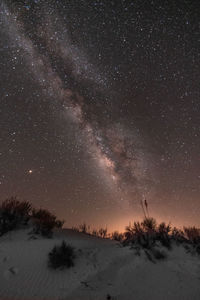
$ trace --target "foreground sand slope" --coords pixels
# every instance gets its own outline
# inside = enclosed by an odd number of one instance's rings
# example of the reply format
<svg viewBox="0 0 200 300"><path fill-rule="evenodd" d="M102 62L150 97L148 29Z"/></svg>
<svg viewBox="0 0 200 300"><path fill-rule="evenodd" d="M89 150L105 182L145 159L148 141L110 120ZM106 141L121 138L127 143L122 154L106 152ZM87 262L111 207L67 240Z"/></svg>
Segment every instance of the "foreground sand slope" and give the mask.
<svg viewBox="0 0 200 300"><path fill-rule="evenodd" d="M6 235L0 238L0 299L56 299L77 300L81 299L90 300L105 300L109 294L115 300L147 299L162 300L167 299L200 300L200 258L186 253L183 247L174 246L173 250L168 253L168 258L164 261L157 261L155 264L149 261L144 253L139 257L134 254L134 251L126 247L122 247L116 242L97 238L74 232L71 230L64 230L54 235L53 239L37 238L39 239L30 239L30 235L26 234L31 230L19 230ZM75 247L77 257L73 268L66 270L50 270L47 266L47 257L49 252L55 244L59 244L63 240Z"/></svg>

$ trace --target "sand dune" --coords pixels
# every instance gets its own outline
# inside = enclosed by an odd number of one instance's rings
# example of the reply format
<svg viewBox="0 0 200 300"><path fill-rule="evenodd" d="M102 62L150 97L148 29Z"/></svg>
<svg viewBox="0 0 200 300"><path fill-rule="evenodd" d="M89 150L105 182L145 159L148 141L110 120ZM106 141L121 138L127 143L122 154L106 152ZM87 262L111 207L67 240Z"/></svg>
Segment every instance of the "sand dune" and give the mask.
<svg viewBox="0 0 200 300"><path fill-rule="evenodd" d="M109 299L122 300L139 299L143 300L148 299L175 299L200 300L200 261L199 257L186 253L183 247L174 246L172 251L168 252L168 259L154 263L149 261L144 253L139 257L135 255L133 250L128 247L122 247L116 242L109 240L105 240L78 233L71 230L63 230L54 234L53 239L48 239L40 237L34 238L27 234L31 230L18 230L0 237L0 299L46 299L50 300L57 299L76 300L81 299L94 300ZM63 240L75 247L76 251L75 267L65 270L50 270L47 265L47 260L48 254L55 244L59 244Z"/></svg>

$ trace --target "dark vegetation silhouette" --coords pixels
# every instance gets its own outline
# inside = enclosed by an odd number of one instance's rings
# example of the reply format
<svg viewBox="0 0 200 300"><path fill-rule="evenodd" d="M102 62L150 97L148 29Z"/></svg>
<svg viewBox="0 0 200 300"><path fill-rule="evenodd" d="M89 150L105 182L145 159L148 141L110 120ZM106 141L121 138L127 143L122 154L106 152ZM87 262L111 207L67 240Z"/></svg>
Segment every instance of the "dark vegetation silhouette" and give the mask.
<svg viewBox="0 0 200 300"><path fill-rule="evenodd" d="M146 218L141 222L135 222L131 225L127 226L124 235L123 245L128 245L132 244L136 245L141 246L144 248L149 249L153 247L155 245L156 241L158 241L164 246L168 248L172 247L171 246L170 241L170 235L171 228L170 224L166 225L163 221L161 224L157 225L156 221L154 218L148 217L150 218Z"/></svg>
<svg viewBox="0 0 200 300"><path fill-rule="evenodd" d="M124 234L122 233L117 232L119 231L114 231L111 235L111 239L116 240L114 241L122 242L124 238Z"/></svg>
<svg viewBox="0 0 200 300"><path fill-rule="evenodd" d="M90 235L97 237L104 238L110 238L110 234L109 236L108 231L106 227L104 228L102 227L98 229L91 229L90 225L88 225L84 222L85 223L81 224L77 227L72 227L73 230L79 232Z"/></svg>
<svg viewBox="0 0 200 300"><path fill-rule="evenodd" d="M54 229L63 227L64 221L58 220L56 216L45 209L37 209L33 208L31 204L27 201L19 201L16 197L12 197L2 202L0 206L0 236L12 230L27 227L32 227L32 233L36 234L40 234L44 236L51 237Z"/></svg>
<svg viewBox="0 0 200 300"><path fill-rule="evenodd" d="M147 217L146 207L143 221L130 223L125 229L125 233L119 233L117 230L112 233L108 233L107 228L93 229L88 225L85 222L77 227L73 227L72 229L79 232L90 235L100 238L108 238L114 240L118 242L123 246L129 246L134 250L136 255L140 255L143 249L149 259L153 262L154 258L159 260L167 258L167 253L161 248L163 247L167 250L171 250L173 245L174 244L179 245L183 245L187 251L193 254L200 254L200 230L195 227L185 227L181 230L174 227L169 223L162 222L158 225L155 219L151 217ZM143 204L143 208L145 207Z"/></svg>
<svg viewBox="0 0 200 300"><path fill-rule="evenodd" d="M88 226L84 221L84 223L79 225L79 230L77 230L83 233L88 233L90 230L90 226Z"/></svg>
<svg viewBox="0 0 200 300"><path fill-rule="evenodd" d="M163 247L167 250L170 250L174 244L179 245L183 245L187 252L200 254L200 230L195 227L185 227L181 230L171 226L171 224L167 224L164 222L158 224L154 218L149 217L148 204L146 200L142 205L142 209L144 212L144 219L140 222L134 222L125 227L125 233L119 233L117 230L112 233L108 233L107 228L91 229L85 222L78 227L73 227L74 230L100 238L108 238L119 242L123 246L129 246L135 250L135 254L140 255L141 250L144 250L148 257L149 258L163 259L166 257L166 253L160 248ZM62 228L64 221L59 220L56 216L47 210L42 208L38 209L34 208L28 201L19 201L16 197L12 197L2 202L0 206L0 236L12 230L22 228L31 228L31 234L39 234L46 237L51 237L55 228Z"/></svg>
<svg viewBox="0 0 200 300"><path fill-rule="evenodd" d="M62 241L61 245L57 245L53 247L53 248L48 255L48 266L53 269L56 269L61 268L59 269L69 268L73 266L74 266L75 253L74 248L70 245L68 245L64 242L66 241Z"/></svg>
<svg viewBox="0 0 200 300"><path fill-rule="evenodd" d="M194 254L200 254L200 230L195 227L184 227L183 231L176 228L176 227L172 228L171 224L167 224L164 222L157 224L156 219L149 217L148 219L147 217L141 222L135 222L131 225L127 226L124 235L122 242L123 246L130 246L134 249L136 254L139 255L141 250L144 250L149 260L153 261L153 259L165 259L167 256L166 252L160 248L164 247L167 250L171 250L173 244L179 245L183 245L187 250L187 252Z"/></svg>
<svg viewBox="0 0 200 300"><path fill-rule="evenodd" d="M33 233L38 234L40 234L44 236L51 237L53 233L53 229L56 228L62 228L62 227L64 223L63 221L58 220L56 216L45 209L33 209L31 218L33 226Z"/></svg>
<svg viewBox="0 0 200 300"><path fill-rule="evenodd" d="M28 201L24 201L20 202L16 197L12 197L8 199L7 199L1 204L0 209L0 235L2 235L7 232L16 228L18 228L21 226L26 226L28 223L30 219L31 214L32 206Z"/></svg>

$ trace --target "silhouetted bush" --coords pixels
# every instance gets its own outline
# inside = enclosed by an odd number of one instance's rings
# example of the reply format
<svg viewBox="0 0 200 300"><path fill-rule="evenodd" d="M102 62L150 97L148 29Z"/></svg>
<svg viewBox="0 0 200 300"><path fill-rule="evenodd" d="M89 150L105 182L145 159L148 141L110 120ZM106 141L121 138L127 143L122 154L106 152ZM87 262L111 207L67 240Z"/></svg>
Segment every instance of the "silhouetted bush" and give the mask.
<svg viewBox="0 0 200 300"><path fill-rule="evenodd" d="M27 225L28 222L30 218L31 205L28 201L24 201L20 202L16 197L12 197L8 199L7 199L1 204L0 209L0 233L1 235L20 226Z"/></svg>
<svg viewBox="0 0 200 300"><path fill-rule="evenodd" d="M184 232L186 236L187 239L194 244L199 244L200 242L200 230L193 226L194 227L184 227Z"/></svg>
<svg viewBox="0 0 200 300"><path fill-rule="evenodd" d="M184 232L182 230L178 229L175 227L174 227L171 232L171 239L175 241L177 245L182 244L182 243L187 242L187 240L184 235Z"/></svg>
<svg viewBox="0 0 200 300"><path fill-rule="evenodd" d="M71 229L76 232L80 232L79 227L75 226L72 226Z"/></svg>
<svg viewBox="0 0 200 300"><path fill-rule="evenodd" d="M132 227L130 223L127 227L126 225L124 236L125 236L125 242L129 243L130 242L134 243L135 242L136 242L140 235L142 235L144 232L140 222L134 222L133 226L132 224Z"/></svg>
<svg viewBox="0 0 200 300"><path fill-rule="evenodd" d="M100 237L102 238L106 238L107 234L107 228L100 228L98 232Z"/></svg>
<svg viewBox="0 0 200 300"><path fill-rule="evenodd" d="M171 226L169 223L167 226L165 222L161 222L163 223L160 223L157 230L159 234L169 234L171 231Z"/></svg>
<svg viewBox="0 0 200 300"><path fill-rule="evenodd" d="M156 221L152 218L145 218L143 222L134 222L132 226L130 225L126 227L126 230L124 234L125 235L125 239L122 244L130 244L130 243L134 244L138 244L144 248L150 249L154 246L156 239Z"/></svg>
<svg viewBox="0 0 200 300"><path fill-rule="evenodd" d="M57 219L58 218L47 210L43 209L32 209L32 205L27 201L19 201L16 197L12 197L5 200L0 206L0 235L1 235L11 230L27 225L30 220L32 221L33 229L33 233L39 233L45 236L51 236L53 228L61 228L65 222Z"/></svg>
<svg viewBox="0 0 200 300"><path fill-rule="evenodd" d="M119 231L114 231L111 236L112 239L117 241L122 242L124 239L124 234L122 233L117 232Z"/></svg>
<svg viewBox="0 0 200 300"><path fill-rule="evenodd" d="M170 239L171 226L169 223L167 226L165 222L161 222L163 223L160 223L157 229L157 238L161 243L163 246L169 249L171 248L171 237Z"/></svg>
<svg viewBox="0 0 200 300"><path fill-rule="evenodd" d="M84 224L79 225L79 230L80 232L89 234L90 232L90 225L89 227L86 223L82 223Z"/></svg>
<svg viewBox="0 0 200 300"><path fill-rule="evenodd" d="M100 228L99 230L95 229L91 230L89 225L88 225L84 222L83 224L79 225L78 231L83 233L92 235L97 237L106 238L107 236L107 228Z"/></svg>
<svg viewBox="0 0 200 300"><path fill-rule="evenodd" d="M165 253L161 251L161 253L157 252L156 247L160 244L170 250L172 246L172 242L175 241L177 245L182 244L185 248L187 252L194 254L200 254L200 229L193 227L185 227L183 231L174 227L173 229L170 224L163 222L157 225L156 220L152 218L146 218L141 222L134 222L133 225L129 224L126 228L122 242L124 246L130 245L132 249L138 249L138 246L145 250L145 252L148 258L153 261L153 255L157 259L161 259L166 257Z"/></svg>
<svg viewBox="0 0 200 300"><path fill-rule="evenodd" d="M75 265L74 264L75 254L74 249L71 245L67 245L64 240L60 246L54 246L54 247L48 255L48 265L49 267L54 269L61 268L69 268Z"/></svg>
<svg viewBox="0 0 200 300"><path fill-rule="evenodd" d="M56 216L45 209L33 209L32 212L32 217L31 217L33 225L33 232L36 234L41 234L44 236L51 237L53 232L53 229L56 228L62 228L64 221L62 221L58 220Z"/></svg>
<svg viewBox="0 0 200 300"><path fill-rule="evenodd" d="M98 230L97 229L93 229L92 231L92 235L98 237Z"/></svg>
<svg viewBox="0 0 200 300"><path fill-rule="evenodd" d="M157 227L156 220L153 218L145 218L141 224L142 228L145 232L155 232L156 230L156 225Z"/></svg>
<svg viewBox="0 0 200 300"><path fill-rule="evenodd" d="M166 225L163 221L162 223L157 225L156 220L153 218L146 218L141 222L135 222L131 225L127 226L124 234L125 238L123 242L124 245L135 244L140 246L146 249L150 249L154 247L158 241L164 246L169 249L171 248L171 235L170 237L171 228L170 224Z"/></svg>
<svg viewBox="0 0 200 300"><path fill-rule="evenodd" d="M162 245L168 249L171 249L171 240L169 235L162 233L164 234L160 235L159 239Z"/></svg>

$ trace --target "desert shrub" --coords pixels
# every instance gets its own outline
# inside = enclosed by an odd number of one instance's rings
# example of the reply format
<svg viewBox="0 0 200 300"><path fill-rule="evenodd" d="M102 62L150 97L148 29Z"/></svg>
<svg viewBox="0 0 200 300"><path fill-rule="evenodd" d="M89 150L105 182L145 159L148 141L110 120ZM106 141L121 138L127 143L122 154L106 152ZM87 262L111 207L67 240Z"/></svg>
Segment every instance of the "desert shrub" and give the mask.
<svg viewBox="0 0 200 300"><path fill-rule="evenodd" d="M64 240L60 246L54 246L53 248L48 255L48 265L49 267L54 269L61 268L69 268L73 266L74 266L75 253L74 249L71 245L67 245Z"/></svg>
<svg viewBox="0 0 200 300"><path fill-rule="evenodd" d="M142 229L141 233L138 235L137 240L141 246L145 248L150 249L155 245L156 239L156 228L157 224L155 219L153 218L145 218L141 224L141 226L140 226Z"/></svg>
<svg viewBox="0 0 200 300"><path fill-rule="evenodd" d="M164 222L157 224L154 218L145 217L145 219L141 222L134 222L133 225L129 224L126 228L122 245L126 246L130 245L132 249L137 249L137 247L141 247L143 249L150 260L153 259L153 254L154 252L157 259L162 259L166 254L161 253L157 253L157 250L155 250L155 246L161 245L160 244L170 250L173 244L173 240L178 245L182 244L184 247L187 245L190 247L185 251L200 255L200 229L193 227L185 227L183 231L174 227L172 229L171 225Z"/></svg>
<svg viewBox="0 0 200 300"><path fill-rule="evenodd" d="M178 244L182 244L183 242L187 242L187 241L184 235L184 232L180 230L175 227L174 227L171 232L171 239L175 241L177 245Z"/></svg>
<svg viewBox="0 0 200 300"><path fill-rule="evenodd" d="M124 234L125 238L125 242L128 242L133 240L135 234L134 227L129 224L129 225L125 227L125 232Z"/></svg>
<svg viewBox="0 0 200 300"><path fill-rule="evenodd" d="M153 218L145 218L141 224L144 231L147 232L155 232L156 230L156 225L157 227L156 220Z"/></svg>
<svg viewBox="0 0 200 300"><path fill-rule="evenodd" d="M32 216L33 232L36 234L41 234L44 236L51 237L53 232L53 229L56 228L62 228L64 221L62 221L58 220L56 216L45 209L33 209L32 212Z"/></svg>
<svg viewBox="0 0 200 300"><path fill-rule="evenodd" d="M164 233L163 234L159 236L159 239L162 245L168 249L171 249L171 241L170 236Z"/></svg>
<svg viewBox="0 0 200 300"><path fill-rule="evenodd" d="M115 231L111 234L111 238L114 240L119 241L117 242L122 242L124 238L124 234L122 233L117 232L119 231Z"/></svg>
<svg viewBox="0 0 200 300"><path fill-rule="evenodd" d="M98 230L97 229L93 229L92 231L92 235L98 237Z"/></svg>
<svg viewBox="0 0 200 300"><path fill-rule="evenodd" d="M159 224L158 229L158 233L161 234L166 233L164 234L169 234L171 230L171 226L169 223L167 226L165 222L163 222Z"/></svg>
<svg viewBox="0 0 200 300"><path fill-rule="evenodd" d="M161 222L163 223L160 223L157 229L157 240L159 240L163 246L169 249L171 248L171 241L170 234L169 236L171 230L171 226L169 223L167 226L165 222Z"/></svg>
<svg viewBox="0 0 200 300"><path fill-rule="evenodd" d="M72 226L72 228L71 229L76 232L79 232L79 228L76 226Z"/></svg>
<svg viewBox="0 0 200 300"><path fill-rule="evenodd" d="M200 242L200 230L195 227L184 227L184 232L188 240L194 244L199 244Z"/></svg>
<svg viewBox="0 0 200 300"><path fill-rule="evenodd" d="M156 238L155 229L156 223L154 223L154 219L152 218L148 218L150 219L145 218L145 219L142 223L138 222L134 222L132 226L130 225L126 227L126 230L124 234L125 238L124 242L123 243L124 245L132 243L133 244L137 244L145 248L149 249L154 246Z"/></svg>
<svg viewBox="0 0 200 300"><path fill-rule="evenodd" d="M90 226L88 225L84 222L83 224L79 225L79 231L83 233L89 234L90 232Z"/></svg>
<svg viewBox="0 0 200 300"><path fill-rule="evenodd" d="M30 218L31 205L28 201L24 201L20 202L16 197L11 197L3 202L0 207L0 234L3 234L18 227L22 225L27 225L28 222Z"/></svg>
<svg viewBox="0 0 200 300"><path fill-rule="evenodd" d="M100 228L98 232L100 237L102 238L106 238L107 234L107 228Z"/></svg>
<svg viewBox="0 0 200 300"><path fill-rule="evenodd" d="M149 232L146 232L144 233L138 237L138 241L139 243L143 248L150 249L155 245L155 240L156 242L155 236L154 234Z"/></svg>
<svg viewBox="0 0 200 300"><path fill-rule="evenodd" d="M109 236L107 233L107 228L100 228L99 230L95 229L94 228L91 232L91 234L87 228L86 234L87 233L89 233L94 236L102 238L110 237Z"/></svg>
<svg viewBox="0 0 200 300"><path fill-rule="evenodd" d="M133 243L139 241L141 236L144 234L144 231L140 222L134 222L133 225L129 224L125 229L125 234L124 232L125 239L125 243L127 242L131 242Z"/></svg>
<svg viewBox="0 0 200 300"><path fill-rule="evenodd" d="M155 245L158 240L161 244L169 249L171 248L171 238L170 234L171 230L171 225L163 222L162 223L157 225L156 219L152 218L146 218L141 222L135 222L131 225L127 226L124 235L125 239L124 237L123 245L131 244L135 244L140 246L146 249L150 249L155 246Z"/></svg>

